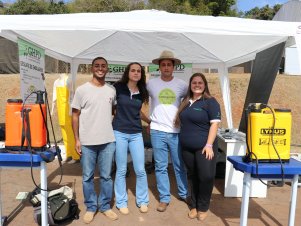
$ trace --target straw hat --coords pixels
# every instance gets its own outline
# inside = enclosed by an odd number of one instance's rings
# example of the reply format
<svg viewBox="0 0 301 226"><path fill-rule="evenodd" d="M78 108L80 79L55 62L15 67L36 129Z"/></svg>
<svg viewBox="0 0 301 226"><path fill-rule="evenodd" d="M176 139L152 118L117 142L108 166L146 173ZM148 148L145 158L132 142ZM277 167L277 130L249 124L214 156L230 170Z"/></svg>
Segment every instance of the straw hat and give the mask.
<svg viewBox="0 0 301 226"><path fill-rule="evenodd" d="M170 60L174 61L174 65L176 65L181 64L181 60L178 59L174 57L174 56L173 52L172 52L168 50L165 50L161 53L160 57L153 60L152 61L153 64L159 64L159 61L162 60Z"/></svg>

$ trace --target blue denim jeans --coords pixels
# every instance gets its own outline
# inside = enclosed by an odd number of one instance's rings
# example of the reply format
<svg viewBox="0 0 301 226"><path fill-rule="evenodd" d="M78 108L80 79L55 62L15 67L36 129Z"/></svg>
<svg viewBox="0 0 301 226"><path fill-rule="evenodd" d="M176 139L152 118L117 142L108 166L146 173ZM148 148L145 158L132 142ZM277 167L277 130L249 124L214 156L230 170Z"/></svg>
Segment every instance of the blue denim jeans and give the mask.
<svg viewBox="0 0 301 226"><path fill-rule="evenodd" d="M184 198L188 197L187 174L186 169L183 161L181 152L180 147L178 135L177 133L169 133L156 130L151 130L150 133L151 137L151 141L153 149L155 164L155 171L157 183L157 188L159 192L160 203L161 202L169 203L171 198L170 197L170 186L167 168L168 166L168 152L170 151L171 160L173 165L174 170L177 184L178 192L179 197Z"/></svg>
<svg viewBox="0 0 301 226"><path fill-rule="evenodd" d="M144 147L142 133L130 134L122 133L118 131L114 130L114 133L116 141L116 148L115 159L117 168L116 170L115 185L114 187L116 200L116 204L117 208L128 207L128 199L126 187L127 156L129 150L132 158L134 169L136 176L136 204L139 208L142 205L148 205L149 201L147 177L144 164Z"/></svg>
<svg viewBox="0 0 301 226"><path fill-rule="evenodd" d="M115 151L115 142L98 145L90 145L82 146L81 149L82 150L81 163L83 174L83 184L84 202L88 211L95 212L98 210L102 212L111 209L110 204L112 198L113 188L113 182L111 177L112 165L114 155ZM96 164L97 164L99 172L100 177L99 186L100 193L98 197L94 188L94 176Z"/></svg>

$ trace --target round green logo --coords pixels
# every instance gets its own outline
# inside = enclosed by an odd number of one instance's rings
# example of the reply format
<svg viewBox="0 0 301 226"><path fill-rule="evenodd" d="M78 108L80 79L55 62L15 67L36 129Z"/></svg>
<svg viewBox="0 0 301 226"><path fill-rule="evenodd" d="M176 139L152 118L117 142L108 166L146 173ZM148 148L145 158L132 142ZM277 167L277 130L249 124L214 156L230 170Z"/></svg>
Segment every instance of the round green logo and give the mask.
<svg viewBox="0 0 301 226"><path fill-rule="evenodd" d="M162 90L161 91L159 94L159 100L161 104L171 105L172 104L176 101L176 96L172 89L167 88Z"/></svg>

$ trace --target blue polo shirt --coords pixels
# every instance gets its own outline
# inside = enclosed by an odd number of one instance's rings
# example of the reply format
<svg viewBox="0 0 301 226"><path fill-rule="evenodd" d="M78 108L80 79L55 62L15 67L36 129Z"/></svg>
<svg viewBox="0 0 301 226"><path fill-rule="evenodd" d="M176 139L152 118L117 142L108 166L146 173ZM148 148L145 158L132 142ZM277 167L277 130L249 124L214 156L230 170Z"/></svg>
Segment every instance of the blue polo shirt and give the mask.
<svg viewBox="0 0 301 226"><path fill-rule="evenodd" d="M189 106L189 105L180 113L181 127L179 138L180 138L180 142L183 148L194 150L200 150L206 145L210 127L210 121L220 121L221 119L220 106L218 102L217 102L215 98L210 98L206 99L200 98L202 99L197 100Z"/></svg>
<svg viewBox="0 0 301 226"><path fill-rule="evenodd" d="M116 90L116 99L117 103L116 108L116 113L114 117L112 125L113 125L113 129L123 133L131 134L138 133L142 132L142 128L141 121L140 112L142 105L142 98L140 93L132 94L126 84L120 82L116 82L114 86Z"/></svg>

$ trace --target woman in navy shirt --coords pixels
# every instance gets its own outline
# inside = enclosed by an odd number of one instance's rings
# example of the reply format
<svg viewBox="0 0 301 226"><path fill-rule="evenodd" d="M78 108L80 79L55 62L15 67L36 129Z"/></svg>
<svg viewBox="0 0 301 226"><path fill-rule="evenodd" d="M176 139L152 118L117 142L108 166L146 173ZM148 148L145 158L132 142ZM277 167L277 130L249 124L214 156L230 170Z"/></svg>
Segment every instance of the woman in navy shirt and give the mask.
<svg viewBox="0 0 301 226"><path fill-rule="evenodd" d="M216 160L216 155L218 148L216 137L219 123L221 119L220 108L219 103L210 94L207 81L205 77L202 73L196 73L191 76L189 84L188 93L181 104L174 124L181 127L179 138L182 148L183 159L188 170L191 176L191 209L188 214L189 218L196 218L199 220L204 220L207 216L214 183Z"/></svg>
<svg viewBox="0 0 301 226"><path fill-rule="evenodd" d="M141 212L144 213L148 211L148 205L149 201L147 177L144 165L144 145L143 141L141 119L149 123L150 121L143 113L141 110L143 103L148 103L149 98L146 86L146 78L144 68L139 63L135 62L129 64L126 68L121 80L114 84L116 91L116 100L117 102L115 114L113 121L113 126L116 143L116 152L115 156L117 169L116 170L115 184L114 185L116 201L116 206L122 214L129 214L128 203L128 198L126 188L127 154L129 149L131 155L136 176L136 204Z"/></svg>

